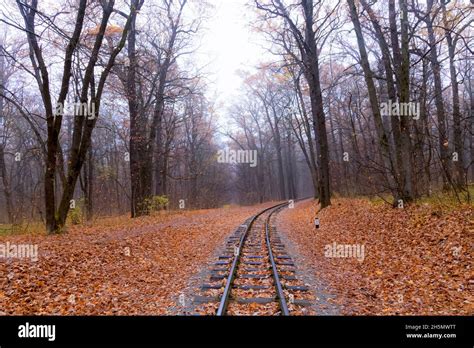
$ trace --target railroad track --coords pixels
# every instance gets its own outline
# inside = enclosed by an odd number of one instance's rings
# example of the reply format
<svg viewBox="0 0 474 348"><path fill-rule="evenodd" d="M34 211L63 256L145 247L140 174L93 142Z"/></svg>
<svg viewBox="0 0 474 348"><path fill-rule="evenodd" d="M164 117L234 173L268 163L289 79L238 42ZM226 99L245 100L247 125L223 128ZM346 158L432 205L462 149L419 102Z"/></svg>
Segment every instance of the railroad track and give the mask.
<svg viewBox="0 0 474 348"><path fill-rule="evenodd" d="M213 266L208 282L201 286L201 295L195 296L194 301L196 305L195 314L215 315L219 316L228 315L305 315L312 314L310 307L314 298L309 288L296 278L296 266L291 256L287 253L284 245L276 232L274 221L277 212L289 204L284 202L261 211L247 220L239 227L227 241L224 252Z"/></svg>

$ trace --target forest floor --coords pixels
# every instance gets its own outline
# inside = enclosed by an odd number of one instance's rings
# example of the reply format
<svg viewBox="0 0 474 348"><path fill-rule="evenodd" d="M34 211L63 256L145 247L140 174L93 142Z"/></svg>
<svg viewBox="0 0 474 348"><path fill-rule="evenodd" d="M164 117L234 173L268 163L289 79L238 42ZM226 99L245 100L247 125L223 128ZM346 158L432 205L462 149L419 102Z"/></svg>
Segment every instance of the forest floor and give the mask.
<svg viewBox="0 0 474 348"><path fill-rule="evenodd" d="M0 244L38 244L38 260L20 259L0 260L0 315L165 315L177 304L180 292L192 275L207 265L208 260L220 243L246 219L271 203L250 207L232 207L220 209L174 212L132 220L124 217L110 218L96 222L92 227L72 226L67 234L51 236L36 234L32 235L0 236Z"/></svg>
<svg viewBox="0 0 474 348"><path fill-rule="evenodd" d="M372 203L364 199L334 199L333 205L319 213L320 229L315 229L313 222L317 209L316 202L305 201L297 204L294 209L285 209L278 215L278 229L302 273L320 299L320 314L376 315L445 314L451 315L474 314L472 293L473 287L472 250L474 226L472 206L463 206L443 211L426 204L416 205L403 210ZM38 244L38 260L0 259L0 315L158 315L175 314L180 295L193 277L205 270L228 236L250 216L273 203L250 207L231 207L207 210L172 212L132 220L127 217L99 219L90 226L80 225L70 227L66 234L50 236L40 234L0 235L0 244ZM356 257L328 257L328 251L337 250L337 245L358 245L363 254L351 255Z"/></svg>
<svg viewBox="0 0 474 348"><path fill-rule="evenodd" d="M331 295L329 301L337 305L342 315L474 315L474 300L473 296L474 282L472 246L474 241L474 211L472 206L463 206L444 210L427 204L414 205L407 209L394 209L386 205L374 204L364 199L335 199L332 206L319 213L320 229L315 229L314 222L318 206L315 202L305 201L296 205L294 209L285 209L278 217L278 228L293 245L305 270L310 270L310 276L330 289ZM343 249L349 246L345 254Z"/></svg>

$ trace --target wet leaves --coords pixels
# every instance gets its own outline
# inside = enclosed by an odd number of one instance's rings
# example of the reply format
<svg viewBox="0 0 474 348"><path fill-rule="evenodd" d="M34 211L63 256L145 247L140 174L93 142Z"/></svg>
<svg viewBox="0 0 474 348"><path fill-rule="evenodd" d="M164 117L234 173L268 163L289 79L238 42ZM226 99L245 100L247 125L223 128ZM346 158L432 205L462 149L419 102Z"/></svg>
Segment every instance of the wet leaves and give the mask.
<svg viewBox="0 0 474 348"><path fill-rule="evenodd" d="M374 315L449 315L474 314L473 293L472 247L474 239L474 216L472 207L466 206L446 212L433 214L429 206L412 206L406 209L394 209L384 206L374 206L365 200L339 199L320 213L321 227L316 230L312 224L318 207L312 202L303 202L295 208L282 212L279 218L279 223L287 233L287 237L297 245L308 267L313 270L315 276L327 283L335 294L343 314ZM365 259L361 262L354 258L333 258L325 257L325 246L335 243L347 245L359 244L365 246Z"/></svg>
<svg viewBox="0 0 474 348"><path fill-rule="evenodd" d="M48 314L57 315L159 315L171 313L172 308L177 306L180 293L186 287L189 277L205 267L217 245L246 218L256 212L260 207L247 208L234 208L171 213L134 220L123 218L106 219L88 227L78 226L71 229L68 234L56 236L28 235L1 237L0 243L27 243L38 244L39 259L36 263L29 260L0 260L0 310L8 315Z"/></svg>

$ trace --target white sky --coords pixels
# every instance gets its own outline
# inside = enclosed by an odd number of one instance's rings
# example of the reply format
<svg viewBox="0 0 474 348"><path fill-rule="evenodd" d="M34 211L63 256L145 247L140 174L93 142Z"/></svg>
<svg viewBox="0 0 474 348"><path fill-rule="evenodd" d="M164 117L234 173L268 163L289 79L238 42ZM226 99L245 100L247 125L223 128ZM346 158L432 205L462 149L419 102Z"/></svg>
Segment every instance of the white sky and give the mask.
<svg viewBox="0 0 474 348"><path fill-rule="evenodd" d="M202 44L199 50L199 60L204 64L209 64L204 71L210 72L210 94L217 93L217 100L221 107L217 104L219 114L223 113L238 91L242 81L238 74L238 70L252 70L267 52L262 48L261 34L254 33L249 25L252 19L253 13L252 9L246 6L250 0L208 0L215 7L211 12L210 20L204 24L205 29L202 34Z"/></svg>

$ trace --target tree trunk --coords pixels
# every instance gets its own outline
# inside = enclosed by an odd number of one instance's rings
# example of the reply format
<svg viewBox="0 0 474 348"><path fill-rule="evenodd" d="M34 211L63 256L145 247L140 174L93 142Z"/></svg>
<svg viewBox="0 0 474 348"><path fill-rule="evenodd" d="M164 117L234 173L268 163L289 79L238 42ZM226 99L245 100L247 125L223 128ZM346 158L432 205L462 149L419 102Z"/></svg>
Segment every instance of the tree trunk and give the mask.
<svg viewBox="0 0 474 348"><path fill-rule="evenodd" d="M8 220L9 223L14 223L13 205L10 184L8 179L6 166L5 159L5 145L6 139L1 139L0 148L0 175L2 178L3 190L5 198L6 207ZM3 54L0 54L0 126L6 123L5 116L3 90L6 83L6 79L4 75L5 69L4 58ZM0 43L0 52L3 52L3 47Z"/></svg>
<svg viewBox="0 0 474 348"><path fill-rule="evenodd" d="M382 121L375 85L373 79L373 73L370 66L360 23L356 6L355 5L354 0L347 0L349 6L351 19L353 23L357 38L361 62L360 62L364 72L364 77L366 82L370 103L374 119L375 126L382 158L384 163L384 171L390 188L395 199L397 196L397 191L395 185L394 186L395 181L392 175L394 166L392 157L389 146L388 138L385 132Z"/></svg>
<svg viewBox="0 0 474 348"><path fill-rule="evenodd" d="M433 0L427 0L427 14L424 18L427 26L428 35L428 39L430 46L430 57L433 74L434 84L435 102L438 125L438 139L443 185L443 189L447 190L451 182L451 171L449 149L449 142L446 127L446 118L443 100L441 74L441 66L439 62L435 36L431 14L433 7Z"/></svg>
<svg viewBox="0 0 474 348"><path fill-rule="evenodd" d="M448 28L446 8L444 2L441 2L443 11L443 19L445 27L445 35L448 46L449 63L450 71L450 77L452 89L453 127L454 147L454 151L457 155L457 161L455 161L455 172L456 186L460 189L466 185L467 179L465 171L464 156L464 143L462 137L461 112L460 110L459 87L457 79L457 70L455 64L455 56L456 42L457 40L453 39L450 29Z"/></svg>
<svg viewBox="0 0 474 348"><path fill-rule="evenodd" d="M402 198L405 202L409 202L413 201L414 195L413 195L412 172L412 146L410 136L409 114L400 117L401 138L400 143L401 148L400 148L402 160L401 165L403 169L402 171L403 193ZM410 96L409 87L410 83L409 78L409 70L410 66L408 29L409 29L407 2L406 0L400 0L401 22L401 56L402 56L400 72L400 103L403 105L410 102Z"/></svg>
<svg viewBox="0 0 474 348"><path fill-rule="evenodd" d="M146 114L139 104L137 92L137 73L138 61L136 53L136 20L133 18L128 38L128 50L129 66L127 76L126 87L130 118L130 164L131 186L131 217L133 218L149 214L147 200L151 198L151 164L148 159L149 147L147 135L147 119Z"/></svg>
<svg viewBox="0 0 474 348"><path fill-rule="evenodd" d="M306 52L304 60L305 66L305 75L309 85L310 93L311 106L313 118L313 126L316 138L317 150L318 157L317 161L320 174L319 177L319 198L321 209L323 209L331 204L330 180L329 165L329 152L325 119L319 73L319 61L315 33L313 27L313 0L302 0L305 19L305 43L308 48Z"/></svg>
<svg viewBox="0 0 474 348"><path fill-rule="evenodd" d="M294 167L292 160L294 157L292 150L293 144L292 146L291 135L289 128L287 131L287 148L286 155L287 153L286 160L286 169L287 176L286 174L288 190L288 195L287 199L295 199L296 197L296 193L294 177L293 173Z"/></svg>
<svg viewBox="0 0 474 348"><path fill-rule="evenodd" d="M0 144L0 175L2 178L3 190L5 198L6 207L8 220L8 223L14 223L13 205L10 185L8 180L6 167L5 160L4 148L3 144ZM0 120L3 115L0 108Z"/></svg>

